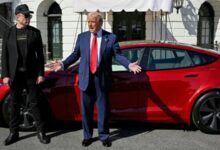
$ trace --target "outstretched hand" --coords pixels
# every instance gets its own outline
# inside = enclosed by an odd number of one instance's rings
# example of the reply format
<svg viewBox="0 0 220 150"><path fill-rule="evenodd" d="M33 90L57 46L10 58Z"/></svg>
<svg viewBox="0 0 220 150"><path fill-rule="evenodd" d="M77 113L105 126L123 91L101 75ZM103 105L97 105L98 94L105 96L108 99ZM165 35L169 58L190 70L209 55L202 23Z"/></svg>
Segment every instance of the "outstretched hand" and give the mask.
<svg viewBox="0 0 220 150"><path fill-rule="evenodd" d="M8 77L4 77L3 80L3 84L8 86L10 83L10 78Z"/></svg>
<svg viewBox="0 0 220 150"><path fill-rule="evenodd" d="M54 61L47 65L47 67L56 72L60 70L62 70L63 66L62 62L60 61L56 61L58 60Z"/></svg>
<svg viewBox="0 0 220 150"><path fill-rule="evenodd" d="M36 84L40 84L44 82L44 77L42 76L38 76L36 83Z"/></svg>
<svg viewBox="0 0 220 150"><path fill-rule="evenodd" d="M130 71L131 71L135 74L142 72L141 71L141 67L139 66L137 61L133 63L130 63L128 67Z"/></svg>

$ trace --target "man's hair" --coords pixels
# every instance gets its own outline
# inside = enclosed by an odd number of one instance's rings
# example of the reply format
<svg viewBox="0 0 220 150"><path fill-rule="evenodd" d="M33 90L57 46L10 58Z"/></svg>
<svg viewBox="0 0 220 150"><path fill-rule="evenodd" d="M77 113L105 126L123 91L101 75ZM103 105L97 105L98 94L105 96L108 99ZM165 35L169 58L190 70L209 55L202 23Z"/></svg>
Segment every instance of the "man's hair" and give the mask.
<svg viewBox="0 0 220 150"><path fill-rule="evenodd" d="M91 12L89 13L88 13L87 17L91 17L95 18L99 21L102 26L103 22L103 17L101 13L97 12Z"/></svg>

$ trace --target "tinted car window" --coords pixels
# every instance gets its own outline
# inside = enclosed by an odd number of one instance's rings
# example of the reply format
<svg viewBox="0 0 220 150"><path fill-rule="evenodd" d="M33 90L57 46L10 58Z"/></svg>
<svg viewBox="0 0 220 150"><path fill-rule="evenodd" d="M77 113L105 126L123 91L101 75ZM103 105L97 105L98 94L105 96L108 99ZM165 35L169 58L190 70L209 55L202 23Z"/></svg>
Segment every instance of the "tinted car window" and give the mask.
<svg viewBox="0 0 220 150"><path fill-rule="evenodd" d="M172 69L176 69L181 68L190 67L207 64L212 62L216 60L216 58L212 56L200 53L177 49L167 48L148 48L144 54L141 62L141 66L143 70L155 70Z"/></svg>
<svg viewBox="0 0 220 150"><path fill-rule="evenodd" d="M189 55L192 60L194 66L207 64L212 62L216 60L216 58L215 57L204 54L193 52L188 52Z"/></svg>
<svg viewBox="0 0 220 150"><path fill-rule="evenodd" d="M142 56L145 49L146 48L140 47L142 48L131 48L122 50L123 55L126 57L132 62L138 61L138 62L140 61ZM116 61L114 57L113 56L112 67L112 71L116 72L117 71L126 71L127 69Z"/></svg>
<svg viewBox="0 0 220 150"><path fill-rule="evenodd" d="M185 50L172 49L168 48L150 48L149 51L149 53L144 55L143 59L148 60L146 63L146 61L142 61L141 63L141 67L144 69L149 70L153 70L170 69L179 68L188 67L193 65L192 61L188 54Z"/></svg>

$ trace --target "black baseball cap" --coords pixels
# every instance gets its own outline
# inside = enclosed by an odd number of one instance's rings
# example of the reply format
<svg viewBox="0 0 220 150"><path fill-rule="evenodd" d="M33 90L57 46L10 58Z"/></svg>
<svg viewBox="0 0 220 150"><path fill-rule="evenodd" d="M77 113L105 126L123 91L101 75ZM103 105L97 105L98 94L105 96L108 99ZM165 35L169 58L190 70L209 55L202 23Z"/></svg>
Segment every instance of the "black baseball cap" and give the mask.
<svg viewBox="0 0 220 150"><path fill-rule="evenodd" d="M20 4L22 5L18 5L15 10L15 15L20 14L18 13L27 14L34 13L34 12L29 10L29 7L25 4Z"/></svg>

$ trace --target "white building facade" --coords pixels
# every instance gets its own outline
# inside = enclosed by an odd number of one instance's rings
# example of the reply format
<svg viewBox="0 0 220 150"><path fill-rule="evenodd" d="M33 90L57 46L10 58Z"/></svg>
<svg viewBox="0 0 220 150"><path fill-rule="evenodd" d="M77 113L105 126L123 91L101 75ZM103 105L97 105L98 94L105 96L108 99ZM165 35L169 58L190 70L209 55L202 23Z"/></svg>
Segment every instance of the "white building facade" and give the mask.
<svg viewBox="0 0 220 150"><path fill-rule="evenodd" d="M124 11L120 12L112 12L114 11L103 12L104 19L103 28L108 31L115 33L119 38L120 41L127 40L152 40L173 41L192 44L215 49L220 41L220 26L219 22L220 16L220 0L184 0L183 7L182 9L181 7L178 14L175 9L170 13L146 11L138 11L128 12ZM57 59L64 59L71 53L76 41L78 34L87 30L86 12L75 12L73 5L72 0L16 0L10 1L12 9L12 14L14 14L15 7L20 4L27 4L34 13L31 21L31 25L36 27L41 30L44 45L48 60ZM14 17L11 17L11 21L15 23ZM1 4L4 0L0 0Z"/></svg>

